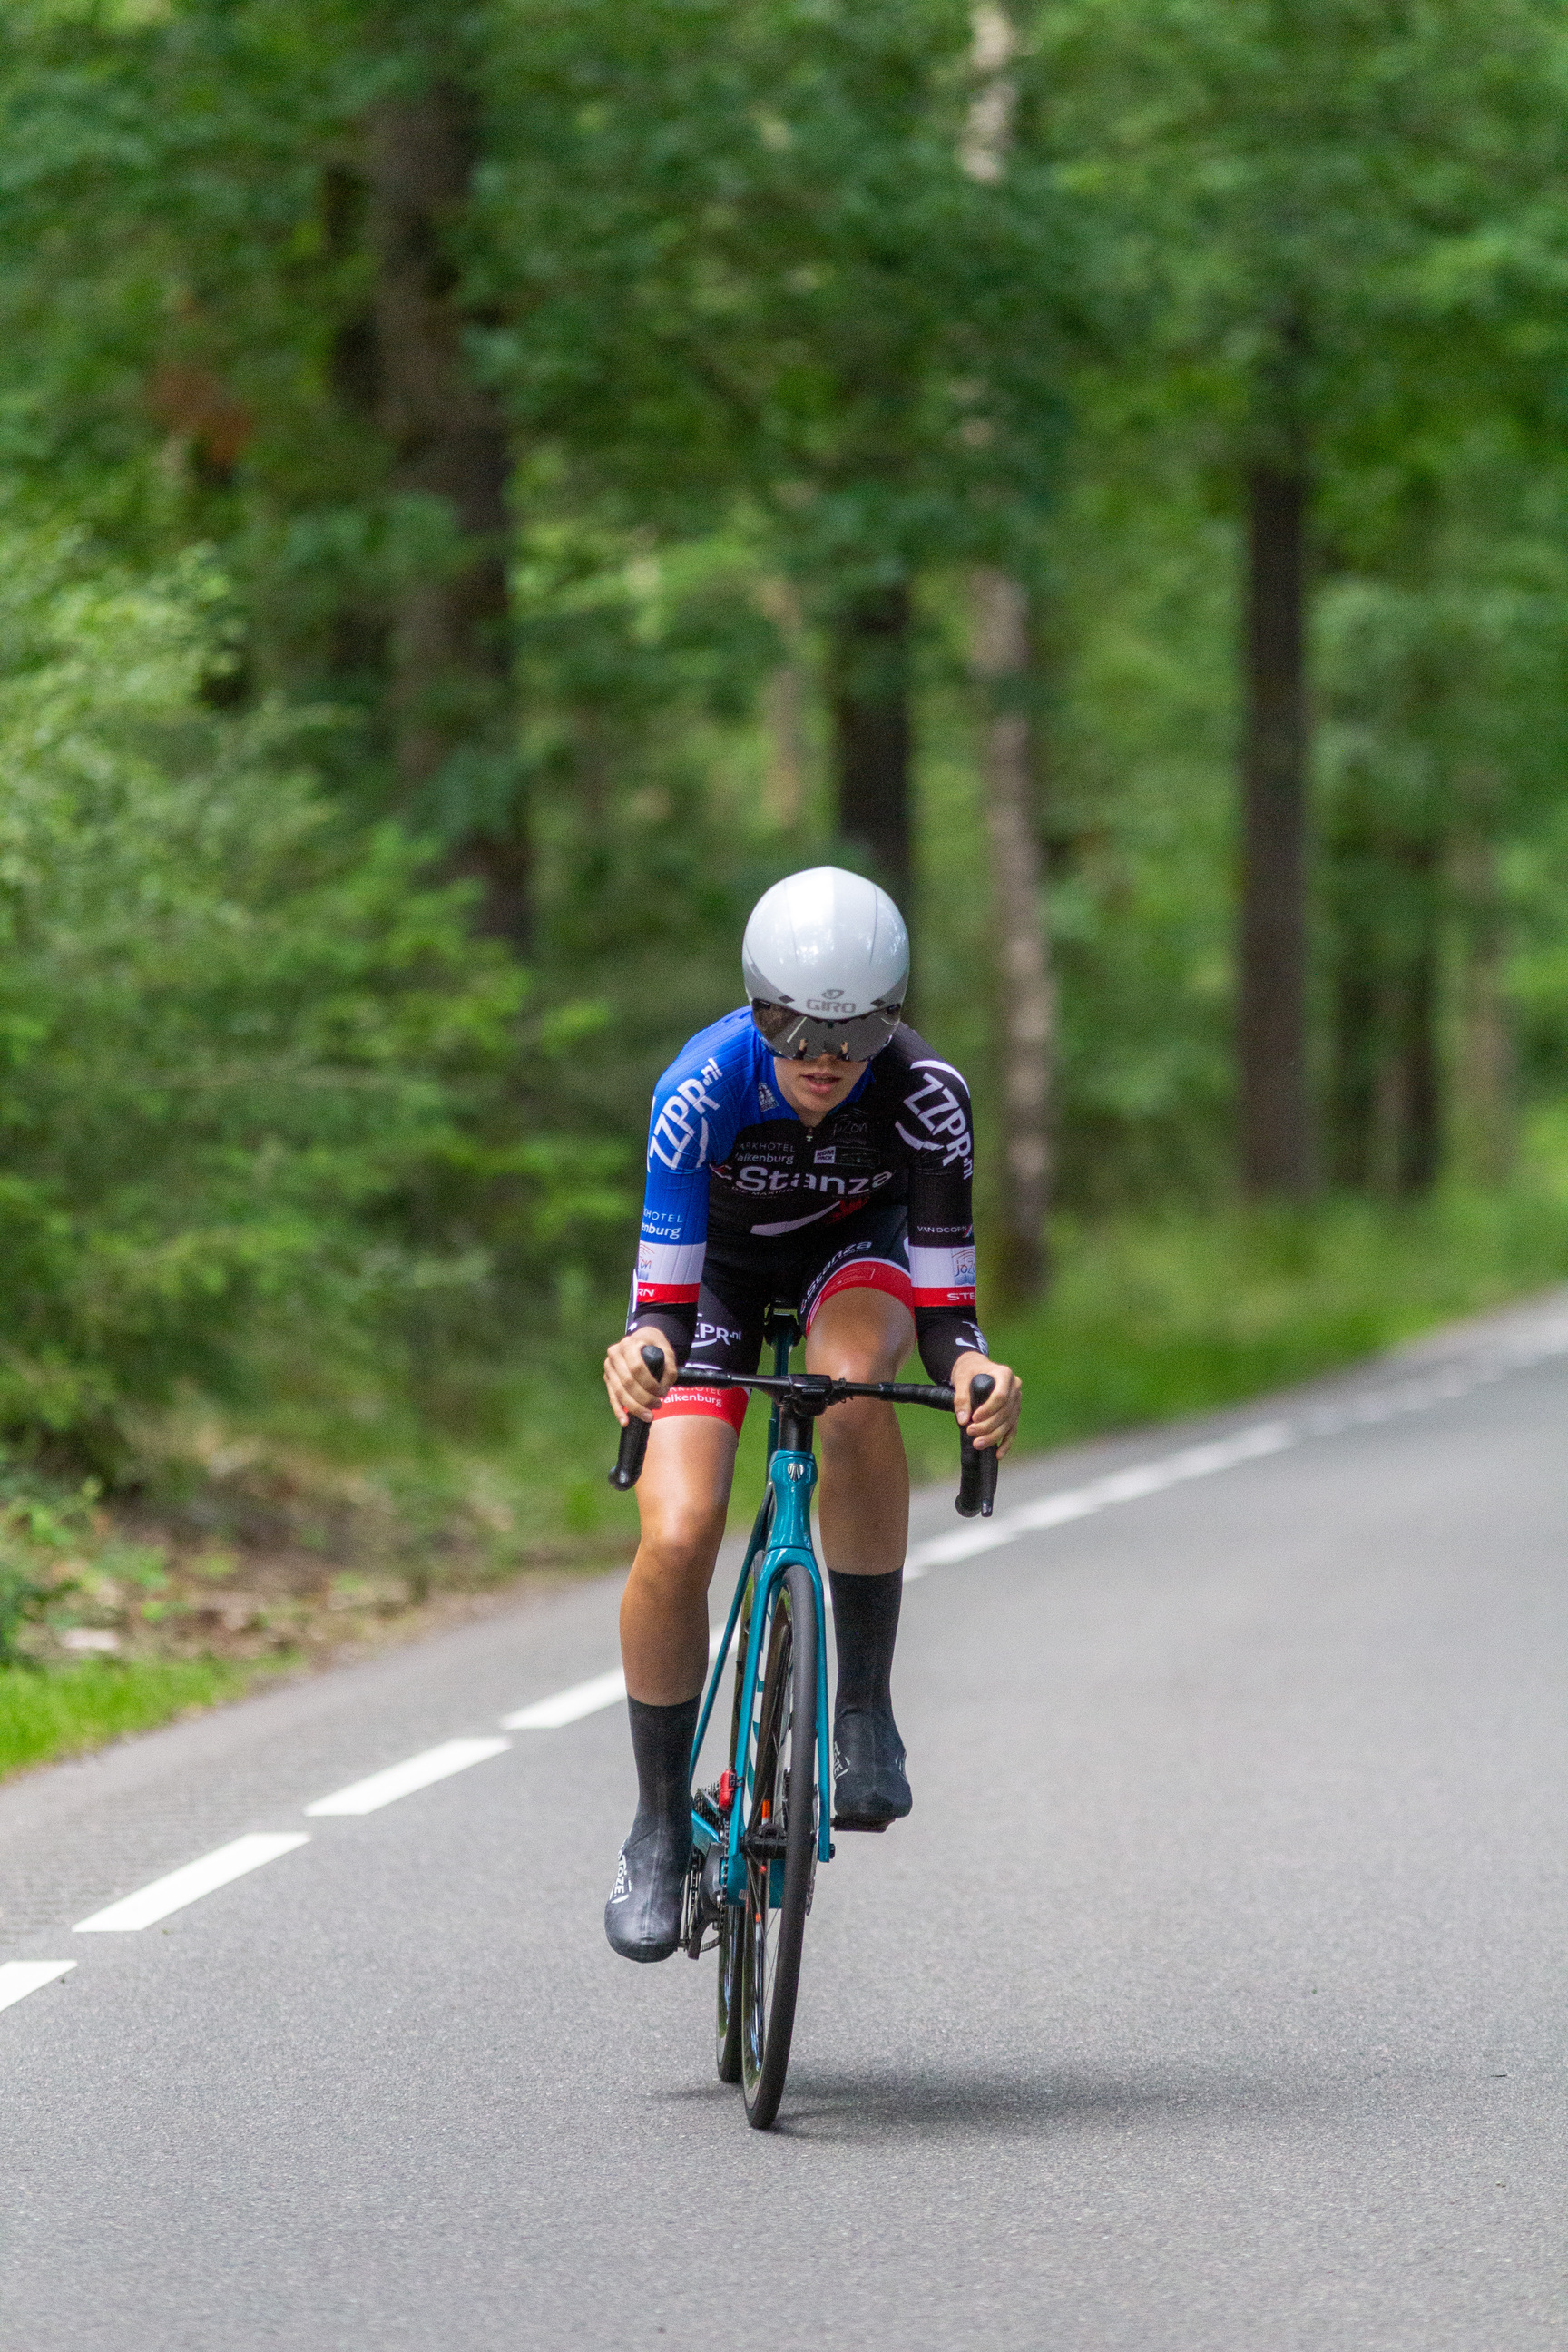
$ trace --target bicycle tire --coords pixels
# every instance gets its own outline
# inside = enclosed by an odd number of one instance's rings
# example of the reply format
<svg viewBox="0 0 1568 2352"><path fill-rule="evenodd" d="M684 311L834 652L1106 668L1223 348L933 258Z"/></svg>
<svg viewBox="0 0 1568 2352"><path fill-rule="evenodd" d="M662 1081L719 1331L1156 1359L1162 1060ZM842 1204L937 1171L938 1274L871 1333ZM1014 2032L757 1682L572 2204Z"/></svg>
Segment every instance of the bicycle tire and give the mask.
<svg viewBox="0 0 1568 2352"><path fill-rule="evenodd" d="M719 1969L716 2034L716 2065L719 2081L731 2087L742 2081L742 2013L741 1958L742 1947L742 1907L726 1903L718 1931L718 1954Z"/></svg>
<svg viewBox="0 0 1568 2352"><path fill-rule="evenodd" d="M742 2082L742 1995L741 1991L742 1907L725 1901L718 1928L718 1974L716 2029L716 2065L719 2081L732 2087ZM743 1763L741 1710L750 1608L743 1612L736 1635L729 1760L731 1769L740 1776Z"/></svg>
<svg viewBox="0 0 1568 2352"><path fill-rule="evenodd" d="M748 1852L746 1900L742 1924L742 2081L748 2121L754 2129L768 2129L776 2116L789 2063L805 1921L812 1895L817 1841L816 1729L817 1624L812 1580L804 1566L788 1567L774 1591L753 1755L748 1839L773 1827L784 1853L757 1858ZM775 1874L782 1860L782 1890Z"/></svg>

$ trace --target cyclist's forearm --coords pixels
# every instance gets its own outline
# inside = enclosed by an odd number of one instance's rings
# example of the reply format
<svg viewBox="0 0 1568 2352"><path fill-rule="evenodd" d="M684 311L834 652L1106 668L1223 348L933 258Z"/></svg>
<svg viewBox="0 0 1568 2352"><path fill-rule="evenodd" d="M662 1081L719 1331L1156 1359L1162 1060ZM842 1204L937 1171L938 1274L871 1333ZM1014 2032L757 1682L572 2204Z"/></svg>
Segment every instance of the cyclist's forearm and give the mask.
<svg viewBox="0 0 1568 2352"><path fill-rule="evenodd" d="M695 1339L696 1305L663 1304L654 1307L634 1305L627 1325L628 1335L642 1335L646 1330L654 1344L667 1347L679 1367L684 1367Z"/></svg>
<svg viewBox="0 0 1568 2352"><path fill-rule="evenodd" d="M930 1379L942 1385L951 1382L953 1367L961 1356L971 1352L984 1356L987 1350L984 1337L973 1318L973 1309L916 1306L917 1344L921 1361Z"/></svg>

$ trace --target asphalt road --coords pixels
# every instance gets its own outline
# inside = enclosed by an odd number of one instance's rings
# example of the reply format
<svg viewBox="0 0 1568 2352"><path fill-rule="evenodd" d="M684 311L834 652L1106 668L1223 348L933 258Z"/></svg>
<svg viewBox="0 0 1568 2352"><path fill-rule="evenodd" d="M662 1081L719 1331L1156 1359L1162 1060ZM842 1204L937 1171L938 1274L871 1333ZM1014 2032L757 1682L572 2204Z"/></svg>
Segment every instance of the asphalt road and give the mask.
<svg viewBox="0 0 1568 2352"><path fill-rule="evenodd" d="M1152 2352L1513 2352L1568 2335L1568 1300L1559 1297L1290 1399L1005 1473L1003 1543L943 1564L931 1550L957 1528L947 1492L921 1498L896 1689L917 1801L885 1839L846 1839L816 1885L791 2077L777 2130L757 2136L711 2072L712 1959L633 1969L607 1952L599 1916L631 1801L622 1710L504 1734L501 1717L613 1665L616 1582L608 1580L0 1790L0 1999L23 1961L75 1965L0 2013L0 2343L6 2352L417 2352L692 2343ZM79 1921L253 1832L309 1840L143 1928L79 1933ZM307 1814L310 1802L459 1736L511 1745L373 1811Z"/></svg>

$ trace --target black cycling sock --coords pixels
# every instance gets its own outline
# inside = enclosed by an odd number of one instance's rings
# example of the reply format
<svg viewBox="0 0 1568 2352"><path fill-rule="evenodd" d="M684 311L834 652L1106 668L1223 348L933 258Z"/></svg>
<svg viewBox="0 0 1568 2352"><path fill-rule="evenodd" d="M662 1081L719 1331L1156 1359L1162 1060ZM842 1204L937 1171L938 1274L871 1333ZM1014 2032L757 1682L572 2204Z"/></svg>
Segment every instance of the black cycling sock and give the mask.
<svg viewBox="0 0 1568 2352"><path fill-rule="evenodd" d="M837 1669L836 1714L858 1708L890 1709L890 1674L900 1610L902 1569L884 1575L853 1575L828 1570L834 1607Z"/></svg>
<svg viewBox="0 0 1568 2352"><path fill-rule="evenodd" d="M700 1695L671 1706L653 1705L627 1697L631 1736L639 1784L638 1808L634 1831L657 1821L681 1822L689 1811L690 1755L700 1704Z"/></svg>

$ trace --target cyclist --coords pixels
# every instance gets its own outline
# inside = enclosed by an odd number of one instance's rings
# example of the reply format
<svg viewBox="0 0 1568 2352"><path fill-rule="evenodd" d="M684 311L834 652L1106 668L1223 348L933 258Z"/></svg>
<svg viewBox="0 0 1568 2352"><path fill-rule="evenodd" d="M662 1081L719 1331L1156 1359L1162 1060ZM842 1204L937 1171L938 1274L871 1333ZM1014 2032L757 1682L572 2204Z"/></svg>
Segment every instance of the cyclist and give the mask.
<svg viewBox="0 0 1568 2352"><path fill-rule="evenodd" d="M858 1381L892 1381L917 1341L929 1377L955 1387L957 1416L977 1447L1006 1450L1017 1423L1021 1386L1010 1369L991 1361L974 1316L972 1114L964 1079L900 1018L910 967L906 927L891 898L866 878L828 866L791 876L763 895L746 925L742 962L748 1003L695 1036L660 1078L653 1098L639 1254L626 1333L608 1349L604 1377L617 1419L653 1422L638 1496L641 1537L619 1613L639 1802L605 1912L607 1940L628 1959L658 1961L676 1950L689 1851L689 1755L708 1662L707 1592L722 1537L746 1391L689 1386L666 1395L678 1367L752 1372L759 1361L764 1308L780 1296L798 1303L808 1370ZM909 1473L892 1406L847 1399L821 1417L820 1530L835 1611L834 1822L838 1828L881 1831L912 1804L889 1692L908 1527ZM994 1376L994 1391L972 1415L968 1388L981 1371ZM639 1352L650 1340L665 1354L664 1381L655 1381Z"/></svg>

